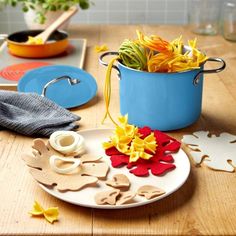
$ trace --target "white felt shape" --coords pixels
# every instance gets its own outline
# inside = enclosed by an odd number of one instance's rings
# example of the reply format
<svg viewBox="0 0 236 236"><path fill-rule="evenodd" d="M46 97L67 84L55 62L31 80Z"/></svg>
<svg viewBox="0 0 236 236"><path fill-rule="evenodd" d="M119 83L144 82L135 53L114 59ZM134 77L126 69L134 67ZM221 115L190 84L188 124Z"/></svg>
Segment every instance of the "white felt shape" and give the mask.
<svg viewBox="0 0 236 236"><path fill-rule="evenodd" d="M58 173L62 174L66 174L71 172L77 168L80 164L81 163L79 159L73 158L65 158L54 155L53 155L49 158L49 162L52 169L53 170ZM64 168L60 168L56 165L56 161L59 160L66 163L74 163L72 164L68 167Z"/></svg>
<svg viewBox="0 0 236 236"><path fill-rule="evenodd" d="M195 150L190 152L190 153L194 161L198 164L202 162L204 164L210 168L217 170L227 171L230 172L234 172L236 167L236 136L228 133L221 133L218 137L214 135L210 136L208 131L198 131L193 133L193 135L184 135L182 141L182 142L186 144L193 150Z"/></svg>

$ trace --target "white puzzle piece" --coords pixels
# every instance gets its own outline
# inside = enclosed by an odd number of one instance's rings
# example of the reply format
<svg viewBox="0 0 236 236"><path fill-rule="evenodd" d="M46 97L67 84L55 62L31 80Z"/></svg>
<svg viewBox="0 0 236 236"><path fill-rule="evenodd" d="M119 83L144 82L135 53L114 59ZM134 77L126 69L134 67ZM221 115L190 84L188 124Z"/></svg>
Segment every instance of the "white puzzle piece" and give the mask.
<svg viewBox="0 0 236 236"><path fill-rule="evenodd" d="M220 170L230 172L234 172L236 167L236 136L228 133L221 133L220 136L213 135L209 135L209 131L198 131L190 135L184 135L182 141L184 143L192 150L190 153L193 159L196 164L200 164L202 163L208 167L215 170Z"/></svg>

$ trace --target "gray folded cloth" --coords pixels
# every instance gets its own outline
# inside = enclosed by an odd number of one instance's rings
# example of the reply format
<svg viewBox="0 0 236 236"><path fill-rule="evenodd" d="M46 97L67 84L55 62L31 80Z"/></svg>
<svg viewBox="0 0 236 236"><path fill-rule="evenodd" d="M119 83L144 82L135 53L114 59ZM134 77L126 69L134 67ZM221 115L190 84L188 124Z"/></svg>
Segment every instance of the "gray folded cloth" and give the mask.
<svg viewBox="0 0 236 236"><path fill-rule="evenodd" d="M25 135L32 136L38 135L43 136L48 136L55 131L60 130L72 130L78 128L78 125L74 122L80 120L80 117L72 113L60 106L56 104L50 100L35 93L24 93L9 91L0 90L0 128L4 128L12 130Z"/></svg>

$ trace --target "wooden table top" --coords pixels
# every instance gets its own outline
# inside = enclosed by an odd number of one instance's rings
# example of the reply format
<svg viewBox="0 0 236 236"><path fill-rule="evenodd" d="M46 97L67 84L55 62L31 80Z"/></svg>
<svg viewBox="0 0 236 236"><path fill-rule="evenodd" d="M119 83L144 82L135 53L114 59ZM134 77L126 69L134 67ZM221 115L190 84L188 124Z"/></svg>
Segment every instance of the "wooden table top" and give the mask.
<svg viewBox="0 0 236 236"><path fill-rule="evenodd" d="M0 235L236 235L236 174L216 171L211 170L205 167L196 167L191 161L191 172L187 181L179 190L167 197L152 204L132 209L116 210L102 210L79 207L59 200L44 192L32 178L21 159L21 153L30 152L32 138L22 136L10 131L0 131ZM94 52L94 45L107 44L110 50L116 51L122 41L126 38L135 38L135 29L139 29L148 34L158 34L169 41L182 34L184 39L191 39L197 36L199 48L205 51L208 56L214 56L224 58L228 66L223 72L216 74L205 74L202 114L199 120L191 127L168 133L181 141L182 135L201 130L208 130L217 134L223 132L236 133L236 44L225 40L222 36L199 36L192 34L186 26L148 25L96 25L92 26L86 25L71 26L70 31L72 37L87 38L88 44L84 68L96 78L98 85L98 95L87 104L71 111L78 114L83 118L80 122L80 130L89 128L104 127L114 127L109 120L102 127L101 122L105 109L102 92L105 70L98 62L98 54ZM35 198L44 206L58 206L60 210L59 221L52 225L41 219L31 218L27 212L31 209ZM118 82L114 73L111 107L112 113L116 118L119 114ZM213 68L216 64L208 63L208 68ZM188 152L187 148L183 146L184 150Z"/></svg>

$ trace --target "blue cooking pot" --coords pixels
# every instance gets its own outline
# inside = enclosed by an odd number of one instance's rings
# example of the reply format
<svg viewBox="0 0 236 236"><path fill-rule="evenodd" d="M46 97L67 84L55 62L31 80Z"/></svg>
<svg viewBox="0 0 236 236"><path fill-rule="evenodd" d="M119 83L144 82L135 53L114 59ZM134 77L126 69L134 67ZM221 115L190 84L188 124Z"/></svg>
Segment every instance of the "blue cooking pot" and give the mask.
<svg viewBox="0 0 236 236"><path fill-rule="evenodd" d="M201 113L202 99L203 77L203 73L216 73L222 71L226 65L223 59L217 58L210 58L206 60L222 63L219 68L210 70L204 70L204 64L198 69L181 72L171 73L152 73L133 69L125 66L119 61L113 67L118 73L120 88L120 113L123 115L128 114L128 122L139 127L148 126L153 129L157 129L163 131L167 131L174 130L186 127L194 123L199 117ZM99 60L101 64L107 66L108 64L102 60L104 57L110 55L118 55L118 52L106 52L100 56Z"/></svg>

